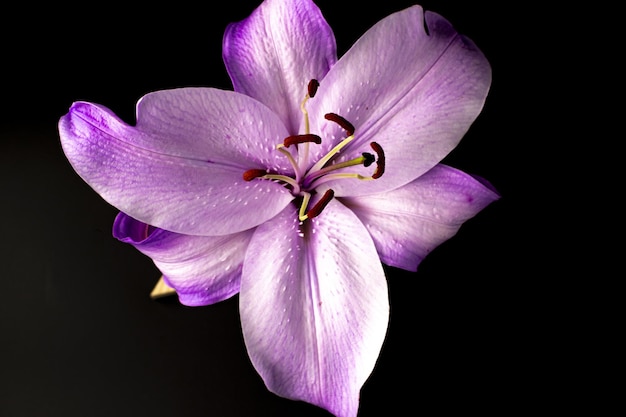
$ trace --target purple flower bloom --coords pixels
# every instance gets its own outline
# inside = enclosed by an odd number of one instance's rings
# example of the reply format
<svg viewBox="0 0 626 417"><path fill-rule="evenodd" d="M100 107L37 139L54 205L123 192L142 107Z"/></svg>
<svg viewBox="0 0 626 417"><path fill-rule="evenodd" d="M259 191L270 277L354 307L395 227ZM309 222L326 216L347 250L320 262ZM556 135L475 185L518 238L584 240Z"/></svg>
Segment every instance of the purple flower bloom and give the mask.
<svg viewBox="0 0 626 417"><path fill-rule="evenodd" d="M137 103L137 124L128 126L104 106L76 101L58 124L63 149L76 172L108 202L121 211L114 223L113 235L151 257L183 304L195 306L212 304L238 294L243 333L250 359L270 390L280 396L312 403L342 417L357 416L360 389L373 369L386 333L389 315L387 284L381 263L413 271L434 247L453 236L462 224L499 197L487 182L440 163L461 139L482 108L490 86L492 72L486 59L471 41L457 33L445 18L416 6L392 14L368 30L341 59L337 59L335 37L317 6L309 0L266 0L246 19L227 27L223 43L223 57L235 91L206 88L183 88L149 93Z"/></svg>

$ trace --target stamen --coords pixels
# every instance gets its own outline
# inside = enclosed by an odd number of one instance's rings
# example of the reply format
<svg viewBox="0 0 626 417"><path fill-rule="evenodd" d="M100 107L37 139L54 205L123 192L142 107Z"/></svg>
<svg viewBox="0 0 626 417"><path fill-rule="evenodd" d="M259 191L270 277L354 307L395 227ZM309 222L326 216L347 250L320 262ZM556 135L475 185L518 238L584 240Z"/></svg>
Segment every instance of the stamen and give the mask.
<svg viewBox="0 0 626 417"><path fill-rule="evenodd" d="M260 169L251 169L243 172L243 179L248 182L258 178L263 179L280 181L290 185L293 187L293 193L298 194L300 191L300 184L293 178L289 177L285 175L273 174L268 174L266 170Z"/></svg>
<svg viewBox="0 0 626 417"><path fill-rule="evenodd" d="M307 192L303 192L303 200L300 207L299 212L299 220L302 221L306 220L308 217L305 213L305 211L307 207L310 200L311 194Z"/></svg>
<svg viewBox="0 0 626 417"><path fill-rule="evenodd" d="M257 179L262 179L280 183L284 186L291 189L291 194L297 199L302 199L298 214L299 221L303 221L319 216L334 197L335 193L332 189L328 189L312 208L307 210L311 197L311 193L322 184L335 180L352 178L362 180L373 180L379 178L384 174L386 161L383 148L376 142L371 142L370 146L377 155L364 151L360 156L346 161L334 163L329 162L334 158L349 144L355 139L355 128L349 121L335 113L325 113L325 119L336 123L347 132L348 136L336 145L312 166L307 171L310 143L321 144L323 139L319 136L309 132L309 119L306 104L310 98L315 96L320 83L314 79L309 82L307 88L307 93L301 104L301 108L304 118L304 133L286 137L282 143L276 145L276 149L287 157L295 172L295 178L282 174L269 173L263 169L249 169L243 173L243 179L248 182ZM361 165L365 167L370 166L376 162L376 169L372 176L365 176L359 173L349 172L336 172L348 167ZM294 144L297 156L293 154L293 150L287 149Z"/></svg>
<svg viewBox="0 0 626 417"><path fill-rule="evenodd" d="M306 217L310 219L318 216L334 197L334 192L332 189L328 189L319 201L306 213Z"/></svg>
<svg viewBox="0 0 626 417"><path fill-rule="evenodd" d="M353 125L343 117L338 115L334 113L329 113L324 116L327 120L328 120L332 121L336 123L345 130L346 130L348 136L352 136L354 133L355 129Z"/></svg>
<svg viewBox="0 0 626 417"><path fill-rule="evenodd" d="M293 188L293 193L297 195L300 191L300 186L298 182L294 179L285 175L271 174L267 174L262 177L263 179L276 180L284 182L292 186Z"/></svg>
<svg viewBox="0 0 626 417"><path fill-rule="evenodd" d="M373 180L379 178L384 174L385 168L385 155L382 147L376 142L371 142L370 145L376 153L378 157L376 162L377 166L376 170L372 176Z"/></svg>
<svg viewBox="0 0 626 417"><path fill-rule="evenodd" d="M286 148L294 144L314 142L312 143L321 144L322 141L320 136L313 134L304 134L300 135L293 135L285 138L283 143Z"/></svg>
<svg viewBox="0 0 626 417"><path fill-rule="evenodd" d="M300 180L302 174L301 169L290 152L286 149L285 150L285 145L279 143L276 147L278 151L279 151L285 155L288 159L294 169L296 176L295 180L298 181Z"/></svg>
<svg viewBox="0 0 626 417"><path fill-rule="evenodd" d="M308 85L308 94L310 98L314 97L320 84L319 83L316 79L311 79Z"/></svg>
<svg viewBox="0 0 626 417"><path fill-rule="evenodd" d="M307 88L307 93L305 97L301 103L301 112L303 113L304 121L304 125L305 135L310 135L310 125L308 112L306 109L306 104L309 99L315 96L316 93L319 86L319 82L315 79L309 81ZM302 165L304 166L308 165L309 149L309 141L306 141L304 147L301 157Z"/></svg>
<svg viewBox="0 0 626 417"><path fill-rule="evenodd" d="M243 180L246 181L251 181L256 178L262 177L267 174L267 171L262 169L249 169L243 173Z"/></svg>

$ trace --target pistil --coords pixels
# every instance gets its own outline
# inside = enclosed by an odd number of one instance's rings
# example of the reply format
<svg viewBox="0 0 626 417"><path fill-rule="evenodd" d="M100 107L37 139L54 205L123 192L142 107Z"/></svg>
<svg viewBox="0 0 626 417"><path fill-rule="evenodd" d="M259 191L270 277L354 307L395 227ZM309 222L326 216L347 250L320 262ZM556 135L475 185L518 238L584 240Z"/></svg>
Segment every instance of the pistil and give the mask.
<svg viewBox="0 0 626 417"><path fill-rule="evenodd" d="M293 195L302 197L298 214L299 220L304 221L318 216L334 197L334 190L328 189L312 208L308 209L309 202L317 187L326 182L341 179L373 180L381 177L385 170L385 155L381 146L375 142L369 143L376 155L364 151L360 156L346 161L335 163L330 163L343 149L355 139L355 128L350 122L338 114L332 113L325 114L325 119L335 123L345 130L347 136L307 170L310 143L321 144L322 140L320 136L310 133L309 117L306 108L306 104L310 98L314 96L319 86L318 80L310 80L307 93L301 104L301 108L304 118L304 133L290 136L284 139L282 143L277 145L276 149L287 157L295 172L295 178L286 175L271 173L262 169L251 169L244 172L242 177L246 181L251 181L257 178L278 181L291 186ZM376 171L370 176L365 176L359 173L338 171L347 168L361 165L368 167L376 162ZM293 144L297 151L298 155L296 158L290 149Z"/></svg>
<svg viewBox="0 0 626 417"><path fill-rule="evenodd" d="M340 169L349 167L354 166L362 165L366 167L370 166L375 160L375 156L369 153L365 152L361 154L362 156L343 162L330 165L318 170L311 173L305 178L305 183L312 183L316 179L333 171Z"/></svg>

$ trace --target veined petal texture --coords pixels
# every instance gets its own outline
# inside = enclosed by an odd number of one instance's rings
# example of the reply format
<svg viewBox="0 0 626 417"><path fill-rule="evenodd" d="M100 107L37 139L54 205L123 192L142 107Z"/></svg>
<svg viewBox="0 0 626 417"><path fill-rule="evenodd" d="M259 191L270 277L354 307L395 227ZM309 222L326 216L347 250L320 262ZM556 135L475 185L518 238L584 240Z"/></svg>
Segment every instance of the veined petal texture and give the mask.
<svg viewBox="0 0 626 417"><path fill-rule="evenodd" d="M161 272L168 285L175 289L181 303L190 306L199 306L212 304L227 299L239 292L244 255L254 229L223 236L194 236L175 233L149 226L123 213L119 213L114 222L113 235L121 241L132 245L141 252L152 259L155 265Z"/></svg>
<svg viewBox="0 0 626 417"><path fill-rule="evenodd" d="M281 117L290 134L299 134L298 129L302 120L300 105L307 91L307 85L311 79L322 79L337 59L335 39L331 29L323 17L320 10L311 0L266 0L247 18L240 22L230 24L226 30L223 42L223 58L235 90L248 95L268 105Z"/></svg>
<svg viewBox="0 0 626 417"><path fill-rule="evenodd" d="M361 220L374 240L382 262L388 265L414 271L427 254L436 247L456 234L464 222L473 217L484 208L499 198L499 194L487 182L445 165L440 164L409 184L389 192L360 197L341 198L342 202L354 211Z"/></svg>
<svg viewBox="0 0 626 417"><path fill-rule="evenodd" d="M370 142L376 141L385 151L387 168L384 175L376 181L366 182L336 181L328 184L338 196L370 194L382 191L387 191L410 182L440 162L459 142L483 107L491 82L490 65L480 50L468 39L458 33L443 17L431 12L424 13L420 6L414 6L384 18L365 33L329 72L322 82L314 99L310 100L309 112L312 128L324 141L321 147L313 148L313 152L326 153L329 148L345 137L345 132L335 124L324 120L323 115L331 111L341 115L355 126L355 140L345 148L337 162L353 158L368 148ZM363 168L353 170L366 176L371 175L371 169Z"/></svg>
<svg viewBox="0 0 626 417"><path fill-rule="evenodd" d="M249 183L242 180L243 171L251 168L288 170L284 158L277 157L274 146L284 138L285 129L269 108L250 98L237 93L211 89L182 89L150 94L139 102L137 127L127 125L105 107L78 101L59 122L59 131L64 152L77 173L107 201L121 211L142 222L174 232L193 235L222 235L234 233L256 226L281 211L294 198L282 185L268 181Z"/></svg>
<svg viewBox="0 0 626 417"><path fill-rule="evenodd" d="M257 228L250 243L244 264L240 297L240 309L244 339L252 362L270 390L283 397L307 401L326 409L339 417L356 417L360 388L371 372L378 356L387 329L389 312L387 285L383 269L367 231L352 212L334 199L321 215L306 223L302 230L293 208L288 208L273 219Z"/></svg>

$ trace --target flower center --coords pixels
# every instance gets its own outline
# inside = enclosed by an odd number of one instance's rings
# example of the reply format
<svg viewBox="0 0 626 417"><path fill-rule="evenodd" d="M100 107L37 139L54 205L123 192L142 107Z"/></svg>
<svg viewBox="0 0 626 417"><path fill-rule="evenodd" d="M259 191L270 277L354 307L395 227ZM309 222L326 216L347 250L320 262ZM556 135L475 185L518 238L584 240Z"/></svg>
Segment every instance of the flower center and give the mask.
<svg viewBox="0 0 626 417"><path fill-rule="evenodd" d="M346 137L320 159L308 168L310 147L311 144L319 145L323 142L320 136L310 133L309 119L306 104L310 98L314 97L319 85L318 80L311 80L308 85L308 91L300 106L304 117L305 133L291 136L284 139L283 143L277 145L276 150L284 154L294 168L295 175L291 177L283 174L269 172L263 169L249 169L243 173L243 180L248 181L260 179L282 182L286 187L290 188L293 195L302 198L299 214L300 222L318 216L334 197L334 190L328 189L324 194L311 208L308 207L312 195L316 194L316 189L322 184L332 180L343 179L373 180L381 177L385 169L385 156L382 148L376 141L369 144L376 155L369 152L362 152L360 156L343 162L333 162L341 150L354 140L355 128L350 122L338 114L332 113L325 114L325 119L339 125L346 133ZM367 167L376 162L376 168L371 176L365 176L345 169L361 165ZM295 157L292 149L296 152Z"/></svg>

